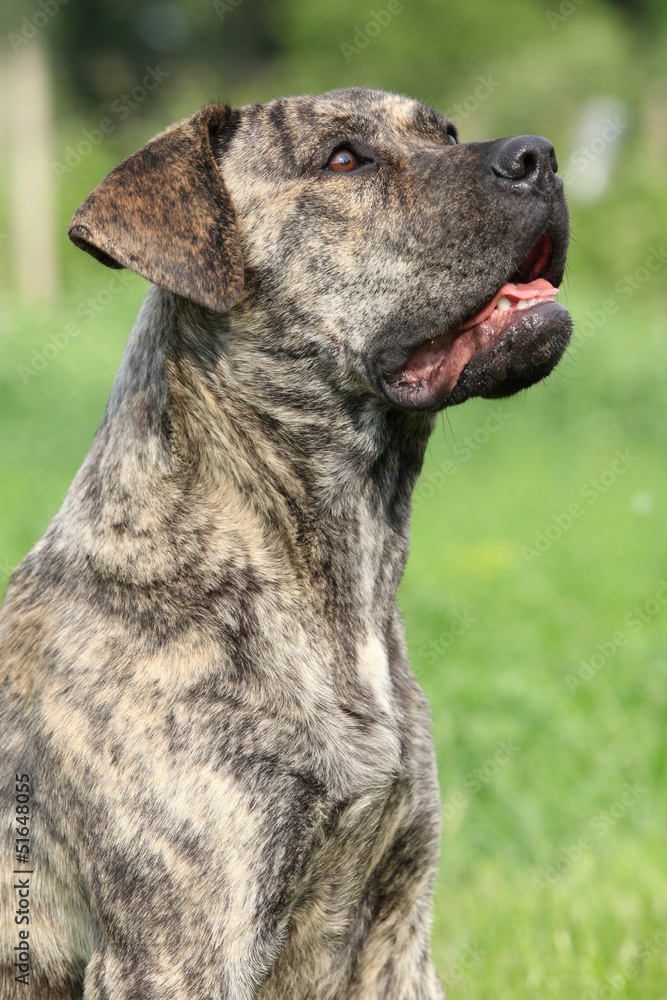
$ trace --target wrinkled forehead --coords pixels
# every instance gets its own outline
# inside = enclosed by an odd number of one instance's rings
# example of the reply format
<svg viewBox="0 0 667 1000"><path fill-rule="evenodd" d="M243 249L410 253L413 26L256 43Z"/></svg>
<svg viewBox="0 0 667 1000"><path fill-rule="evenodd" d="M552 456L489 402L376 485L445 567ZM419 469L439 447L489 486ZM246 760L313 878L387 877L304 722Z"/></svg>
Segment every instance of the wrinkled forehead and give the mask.
<svg viewBox="0 0 667 1000"><path fill-rule="evenodd" d="M279 99L266 104L248 105L239 109L237 130L245 138L249 138L256 153L277 153L288 164L295 165L319 145L327 142L359 139L370 143L401 144L421 139L446 143L448 118L423 103L403 96L370 89L351 88L332 91L316 97L306 96Z"/></svg>

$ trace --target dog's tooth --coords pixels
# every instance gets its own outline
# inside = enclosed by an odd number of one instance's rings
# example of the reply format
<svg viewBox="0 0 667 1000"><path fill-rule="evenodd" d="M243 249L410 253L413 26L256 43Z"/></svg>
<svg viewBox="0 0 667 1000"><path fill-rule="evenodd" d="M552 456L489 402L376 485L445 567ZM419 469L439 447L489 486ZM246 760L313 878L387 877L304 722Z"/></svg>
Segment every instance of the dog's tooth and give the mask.
<svg viewBox="0 0 667 1000"><path fill-rule="evenodd" d="M517 304L517 308L520 310L524 310L528 308L530 304L530 300L519 300Z"/></svg>
<svg viewBox="0 0 667 1000"><path fill-rule="evenodd" d="M504 311L508 310L511 306L511 302L508 297L503 295L499 299L495 308L499 311Z"/></svg>

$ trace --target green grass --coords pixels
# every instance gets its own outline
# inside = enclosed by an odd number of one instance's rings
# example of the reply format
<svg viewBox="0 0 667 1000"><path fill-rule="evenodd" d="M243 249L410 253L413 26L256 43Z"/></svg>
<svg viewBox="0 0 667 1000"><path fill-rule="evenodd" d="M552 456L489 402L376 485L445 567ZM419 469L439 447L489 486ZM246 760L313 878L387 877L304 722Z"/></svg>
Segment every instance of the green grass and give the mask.
<svg viewBox="0 0 667 1000"><path fill-rule="evenodd" d="M548 382L498 406L477 400L447 414L433 438L417 494L425 498L414 518L412 551L401 594L412 661L431 702L445 817L434 938L436 957L452 998L563 996L665 998L667 951L667 882L664 841L666 822L664 733L667 720L667 591L658 581L667 579L666 467L664 457L665 404L661 377L666 355L656 326L647 326L647 304L639 294L584 343ZM522 555L551 524L553 542L538 556ZM555 521L575 502L582 513L559 536ZM505 420L486 436L483 426L491 409L499 409ZM593 307L587 297L569 300L575 318ZM609 474L617 449L629 458ZM512 750L495 759L503 743Z"/></svg>
<svg viewBox="0 0 667 1000"><path fill-rule="evenodd" d="M666 467L664 457L665 404L662 383L667 351L660 337L656 278L589 337L580 339L554 378L516 398L492 404L477 400L444 414L432 439L417 497L411 556L400 596L414 668L431 701L445 816L434 928L434 953L451 998L613 997L664 1000L667 953L667 884L664 837L667 820L663 739L667 721L667 638L664 606L650 603L667 575ZM92 320L77 313L82 300L103 290L112 275L91 265L76 272L68 298L51 311L5 305L2 339L3 371L0 395L0 451L4 473L0 495L0 561L8 570L42 534L87 450L100 419L125 340L147 286L135 276ZM81 329L34 377L22 378L18 370L71 320ZM572 293L567 304L581 320L604 297L595 290ZM586 683L570 690L582 664L596 655L598 643L611 652ZM582 512L556 537L556 522L575 502ZM550 526L554 540L541 554L524 554ZM611 474L616 452L629 454L628 467ZM630 617L639 605L647 621Z"/></svg>

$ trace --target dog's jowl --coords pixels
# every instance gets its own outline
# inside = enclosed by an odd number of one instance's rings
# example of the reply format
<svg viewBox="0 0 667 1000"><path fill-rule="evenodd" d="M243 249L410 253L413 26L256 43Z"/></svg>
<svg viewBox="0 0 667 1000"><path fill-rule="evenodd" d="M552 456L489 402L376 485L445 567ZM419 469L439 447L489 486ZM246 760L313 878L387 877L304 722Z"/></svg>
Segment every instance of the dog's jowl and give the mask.
<svg viewBox="0 0 667 1000"><path fill-rule="evenodd" d="M12 577L3 610L0 712L3 852L0 996L50 1000L246 1000L443 997L429 948L429 916L438 852L440 809L428 707L409 667L396 595L407 556L411 495L437 411L473 396L502 398L548 375L569 342L570 316L554 301L569 239L567 212L552 146L537 135L458 145L452 123L422 103L382 92L354 89L239 108L211 106L167 130L111 172L76 211L68 235L109 268L130 268L153 282L128 344L101 426L57 516Z"/></svg>

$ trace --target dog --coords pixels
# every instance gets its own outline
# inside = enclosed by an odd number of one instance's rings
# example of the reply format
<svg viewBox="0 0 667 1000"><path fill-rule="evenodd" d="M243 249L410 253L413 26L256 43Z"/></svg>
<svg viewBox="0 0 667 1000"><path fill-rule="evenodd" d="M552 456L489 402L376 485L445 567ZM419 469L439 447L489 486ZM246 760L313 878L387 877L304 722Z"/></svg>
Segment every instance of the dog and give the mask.
<svg viewBox="0 0 667 1000"><path fill-rule="evenodd" d="M432 1000L444 996L430 955L429 920L439 846L440 806L428 704L409 667L396 593L407 559L411 496L438 411L474 396L502 398L543 379L563 356L571 331L570 316L554 299L568 252L568 214L552 145L535 135L458 144L455 128L440 112L407 97L357 88L242 107L208 106L159 135L113 170L75 212L68 234L74 243L110 268L129 268L153 282L129 340L98 434L53 523L11 577L2 614L1 774L4 841L3 898L12 901L1 932L2 996L42 1000L279 1000Z"/></svg>

